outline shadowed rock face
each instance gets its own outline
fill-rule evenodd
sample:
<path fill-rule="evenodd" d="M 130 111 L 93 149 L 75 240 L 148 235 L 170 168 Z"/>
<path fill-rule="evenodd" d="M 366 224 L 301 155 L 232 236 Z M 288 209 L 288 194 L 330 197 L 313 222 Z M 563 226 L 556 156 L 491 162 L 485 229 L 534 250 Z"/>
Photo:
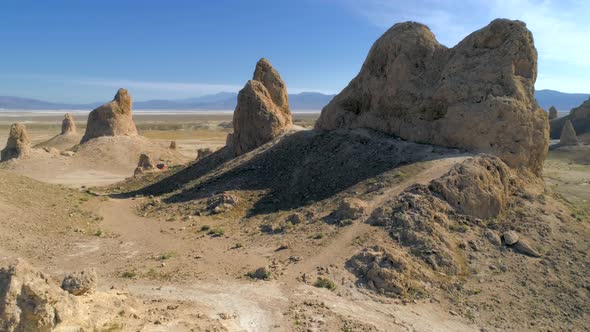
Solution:
<path fill-rule="evenodd" d="M 569 115 L 551 121 L 551 138 L 556 139 L 560 138 L 562 131 L 565 126 L 567 121 L 571 121 L 571 123 L 577 135 L 581 136 L 590 133 L 590 98 L 585 101 L 579 106 L 571 110 Z"/>
<path fill-rule="evenodd" d="M 0 153 L 0 161 L 6 161 L 10 159 L 17 159 L 25 157 L 30 153 L 31 149 L 31 142 L 25 127 L 24 124 L 16 123 L 12 124 L 6 146 Z"/>
<path fill-rule="evenodd" d="M 101 106 L 94 110 L 89 114 L 86 131 L 81 141 L 83 143 L 94 138 L 105 136 L 133 136 L 137 135 L 137 130 L 134 122 L 132 118 L 132 99 L 127 90 L 120 88 L 114 98 L 114 100 Z"/>
<path fill-rule="evenodd" d="M 560 139 L 560 143 L 559 144 L 563 146 L 574 145 L 578 145 L 579 143 L 577 137 L 576 132 L 570 120 L 566 120 L 566 121 L 563 127 Z"/>
<path fill-rule="evenodd" d="M 367 127 L 395 135 L 408 140 L 495 154 L 512 167 L 524 167 L 539 175 L 548 149 L 548 125 L 546 113 L 537 105 L 533 94 L 537 71 L 537 54 L 531 33 L 521 21 L 495 20 L 486 27 L 473 33 L 451 49 L 439 44 L 427 26 L 413 22 L 396 24 L 381 37 L 373 45 L 358 75 L 324 109 L 315 127 L 319 129 L 326 129 Z"/>
<path fill-rule="evenodd" d="M 62 122 L 62 126 L 61 133 L 62 135 L 69 134 L 75 134 L 77 131 L 75 123 L 73 118 L 70 113 L 66 113 L 63 121 Z"/>
<path fill-rule="evenodd" d="M 243 154 L 254 149 L 280 135 L 292 125 L 292 117 L 289 107 L 286 87 L 278 73 L 266 59 L 262 59 L 257 63 L 253 80 L 248 81 L 244 88 L 238 93 L 238 103 L 233 115 L 234 132 L 231 146 L 236 156 Z"/>
<path fill-rule="evenodd" d="M 549 110 L 549 114 L 548 116 L 549 120 L 553 120 L 553 119 L 557 118 L 558 114 L 558 113 L 555 107 L 553 106 L 551 106 Z"/>

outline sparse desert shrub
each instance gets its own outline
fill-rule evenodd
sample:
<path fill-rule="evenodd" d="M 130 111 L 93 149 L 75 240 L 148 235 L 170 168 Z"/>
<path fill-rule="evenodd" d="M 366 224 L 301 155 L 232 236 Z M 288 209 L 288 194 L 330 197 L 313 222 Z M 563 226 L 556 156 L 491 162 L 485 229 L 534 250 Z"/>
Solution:
<path fill-rule="evenodd" d="M 206 234 L 213 236 L 214 237 L 218 237 L 223 236 L 225 232 L 223 228 L 216 228 L 209 230 L 210 231 Z"/>
<path fill-rule="evenodd" d="M 210 226 L 206 225 L 202 225 L 204 226 L 201 226 L 200 231 L 206 231 L 210 230 Z"/>
<path fill-rule="evenodd" d="M 157 257 L 157 260 L 166 260 L 174 257 L 178 254 L 175 252 L 165 252 L 167 253 L 163 253 Z"/>
<path fill-rule="evenodd" d="M 124 271 L 121 275 L 121 277 L 129 279 L 132 279 L 136 277 L 137 275 L 136 271 Z"/>
<path fill-rule="evenodd" d="M 265 267 L 261 267 L 253 271 L 247 272 L 247 276 L 253 279 L 265 280 L 269 280 L 270 279 L 272 275 L 270 271 Z"/>
<path fill-rule="evenodd" d="M 318 277 L 314 284 L 313 285 L 318 288 L 325 288 L 332 291 L 333 290 L 337 287 L 336 286 L 334 282 L 328 278 Z"/>
<path fill-rule="evenodd" d="M 322 233 L 319 233 L 314 235 L 310 238 L 318 240 L 323 238 L 326 236 Z"/>

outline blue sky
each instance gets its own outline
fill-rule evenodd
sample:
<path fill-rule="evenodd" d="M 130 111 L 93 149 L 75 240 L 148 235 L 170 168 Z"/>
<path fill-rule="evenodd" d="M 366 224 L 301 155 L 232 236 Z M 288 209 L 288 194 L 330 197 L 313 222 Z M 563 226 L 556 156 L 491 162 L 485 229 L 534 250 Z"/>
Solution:
<path fill-rule="evenodd" d="M 390 26 L 400 21 L 415 20 L 429 25 L 441 43 L 452 47 L 468 34 L 484 26 L 497 17 L 524 20 L 533 33 L 539 54 L 539 73 L 536 89 L 553 89 L 568 92 L 590 92 L 590 22 L 590 1 L 580 0 L 545 1 L 537 0 L 475 0 L 455 1 L 433 0 L 406 1 L 388 0 L 302 0 L 298 1 L 232 0 L 202 1 L 109 0 L 93 1 L 67 0 L 38 1 L 26 0 L 2 0 L 0 4 L 0 94 L 67 102 L 91 102 L 111 99 L 117 87 L 127 87 L 137 100 L 187 98 L 224 91 L 238 91 L 252 75 L 255 62 L 261 57 L 267 57 L 280 72 L 291 93 L 306 91 L 337 93 L 356 75 L 372 43 Z"/>

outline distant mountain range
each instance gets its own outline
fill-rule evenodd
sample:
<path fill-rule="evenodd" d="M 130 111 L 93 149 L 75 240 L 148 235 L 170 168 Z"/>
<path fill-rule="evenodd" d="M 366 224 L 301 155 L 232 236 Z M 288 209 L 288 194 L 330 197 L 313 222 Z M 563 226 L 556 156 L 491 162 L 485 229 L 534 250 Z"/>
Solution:
<path fill-rule="evenodd" d="M 236 107 L 237 93 L 229 92 L 222 92 L 216 94 L 193 98 L 172 100 L 160 100 L 138 101 L 134 103 L 134 109 L 143 110 L 232 110 Z M 53 103 L 35 99 L 6 96 L 0 96 L 0 109 L 21 110 L 90 110 L 102 105 L 100 102 L 84 104 Z M 537 100 L 543 109 L 548 110 L 550 106 L 554 106 L 560 111 L 568 111 L 573 108 L 578 106 L 590 97 L 590 94 L 577 94 L 567 93 L 551 90 L 539 90 L 535 92 Z M 321 110 L 335 96 L 312 92 L 305 92 L 298 94 L 289 94 L 289 101 L 292 110 Z"/>
<path fill-rule="evenodd" d="M 590 94 L 576 93 L 565 93 L 557 91 L 551 90 L 538 90 L 535 92 L 535 96 L 540 106 L 547 111 L 548 111 L 551 106 L 553 106 L 559 111 L 565 112 L 570 110 L 582 104 L 586 100 L 590 98 Z"/>
<path fill-rule="evenodd" d="M 227 92 L 222 92 L 216 94 L 193 98 L 172 100 L 160 100 L 138 101 L 134 102 L 133 108 L 139 110 L 234 110 L 237 100 L 237 93 Z M 0 109 L 21 110 L 91 110 L 103 104 L 103 103 L 76 104 L 58 103 L 53 103 L 35 99 L 6 96 L 0 96 Z M 288 99 L 292 110 L 320 110 L 331 100 L 334 95 L 328 95 L 312 92 L 305 92 L 298 94 L 290 94 Z"/>

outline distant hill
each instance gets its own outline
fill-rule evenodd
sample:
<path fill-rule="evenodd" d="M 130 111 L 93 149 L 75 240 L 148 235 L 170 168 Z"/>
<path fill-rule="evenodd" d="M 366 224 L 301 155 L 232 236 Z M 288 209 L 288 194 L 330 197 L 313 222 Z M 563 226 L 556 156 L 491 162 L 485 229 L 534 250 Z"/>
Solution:
<path fill-rule="evenodd" d="M 153 110 L 233 110 L 237 102 L 237 93 L 227 92 L 222 92 L 216 94 L 193 98 L 172 100 L 160 100 L 138 101 L 134 102 L 134 109 Z M 57 103 L 53 103 L 35 99 L 24 98 L 8 96 L 0 96 L 0 109 L 23 110 L 90 110 L 98 107 L 102 103 L 77 104 Z M 304 92 L 299 94 L 289 94 L 289 101 L 292 110 L 321 110 L 331 99 L 334 95 L 327 95 L 319 93 L 309 92 Z"/>
<path fill-rule="evenodd" d="M 186 99 L 137 101 L 133 104 L 135 109 L 146 110 L 232 110 L 236 107 L 237 93 L 229 92 L 221 92 L 216 94 Z M 53 103 L 35 99 L 6 96 L 0 96 L 0 109 L 25 110 L 91 110 L 102 104 L 98 102 L 94 103 L 82 104 Z M 578 106 L 590 97 L 590 94 L 574 93 L 567 93 L 551 90 L 538 90 L 535 94 L 537 100 L 543 109 L 548 110 L 551 105 L 555 106 L 559 111 L 566 112 L 573 108 Z M 320 93 L 310 92 L 304 92 L 297 94 L 290 94 L 289 98 L 291 109 L 296 110 L 321 110 L 335 96 Z"/>
<path fill-rule="evenodd" d="M 535 96 L 540 106 L 547 111 L 551 106 L 555 106 L 558 111 L 567 112 L 576 107 L 580 105 L 586 100 L 590 97 L 590 94 L 576 93 L 565 93 L 557 91 L 551 90 L 538 90 L 535 92 Z"/>

